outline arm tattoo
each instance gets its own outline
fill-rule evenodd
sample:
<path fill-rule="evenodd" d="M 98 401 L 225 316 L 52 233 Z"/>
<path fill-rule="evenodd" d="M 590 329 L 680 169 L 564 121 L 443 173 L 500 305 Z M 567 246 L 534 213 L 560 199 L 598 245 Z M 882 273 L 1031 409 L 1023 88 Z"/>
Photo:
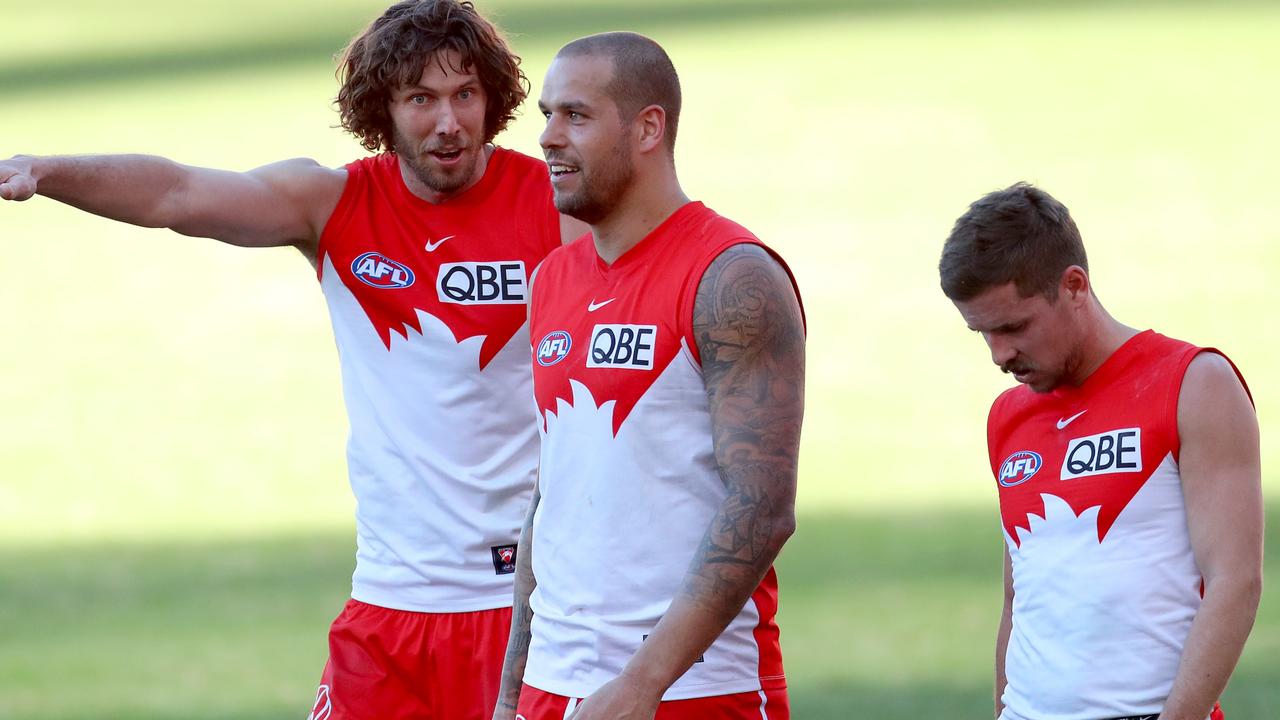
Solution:
<path fill-rule="evenodd" d="M 698 288 L 694 306 L 693 331 L 701 357 L 703 377 L 710 405 L 715 456 L 728 495 L 711 523 L 695 557 L 685 592 L 719 606 L 728 621 L 737 613 L 768 570 L 794 524 L 794 502 L 798 448 L 803 407 L 804 331 L 799 306 L 788 276 L 765 249 L 745 244 L 729 248 L 709 266 Z"/>

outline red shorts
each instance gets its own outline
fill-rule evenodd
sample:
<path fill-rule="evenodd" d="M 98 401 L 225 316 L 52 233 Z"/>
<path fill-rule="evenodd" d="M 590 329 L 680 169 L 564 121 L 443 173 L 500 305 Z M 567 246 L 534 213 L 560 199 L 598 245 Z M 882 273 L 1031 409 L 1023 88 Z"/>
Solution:
<path fill-rule="evenodd" d="M 788 696 L 784 687 L 758 691 L 662 702 L 654 720 L 790 720 Z M 522 688 L 517 710 L 517 720 L 563 720 L 569 717 L 581 699 L 556 695 L 542 691 L 526 684 Z"/>
<path fill-rule="evenodd" d="M 309 720 L 490 720 L 495 706 L 511 620 L 511 608 L 459 613 L 423 613 L 397 610 L 371 605 L 353 599 L 348 602 L 330 628 L 328 659 Z"/>

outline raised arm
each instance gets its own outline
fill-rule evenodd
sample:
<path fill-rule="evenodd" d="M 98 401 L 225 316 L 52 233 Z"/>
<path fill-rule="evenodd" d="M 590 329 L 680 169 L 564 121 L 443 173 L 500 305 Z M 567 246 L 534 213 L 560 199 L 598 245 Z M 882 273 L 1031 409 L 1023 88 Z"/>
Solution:
<path fill-rule="evenodd" d="M 530 604 L 530 597 L 537 584 L 532 568 L 532 554 L 533 520 L 540 501 L 540 492 L 536 484 L 517 548 L 512 620 L 507 652 L 505 657 L 497 703 L 493 713 L 493 720 L 514 720 L 519 701 L 531 638 L 531 625 L 533 614 Z"/>
<path fill-rule="evenodd" d="M 106 218 L 146 227 L 166 227 L 186 235 L 212 238 L 234 245 L 253 247 L 295 245 L 311 259 L 324 225 L 340 197 L 347 176 L 344 170 L 327 169 L 308 159 L 295 159 L 274 163 L 244 173 L 187 166 L 160 157 L 141 155 L 109 155 L 105 156 L 17 156 L 0 162 L 0 199 L 20 201 L 39 194 Z"/>
<path fill-rule="evenodd" d="M 1220 355 L 1205 353 L 1194 358 L 1186 372 L 1178 406 L 1178 425 L 1181 444 L 1179 464 L 1191 543 L 1203 579 L 1203 601 L 1190 630 L 1171 692 L 1160 720 L 1204 720 L 1220 696 L 1237 662 L 1256 615 L 1262 588 L 1263 518 L 1258 425 L 1252 404 L 1229 362 Z"/>
<path fill-rule="evenodd" d="M 618 677 L 580 705 L 574 720 L 652 720 L 663 694 L 715 640 L 740 611 L 760 583 L 795 526 L 794 506 L 804 387 L 804 330 L 799 304 L 789 277 L 776 260 L 760 247 L 746 244 L 732 247 L 714 261 L 703 276 L 695 300 L 693 325 L 710 405 L 715 457 L 727 494 L 696 551 L 681 588 L 662 619 Z"/>

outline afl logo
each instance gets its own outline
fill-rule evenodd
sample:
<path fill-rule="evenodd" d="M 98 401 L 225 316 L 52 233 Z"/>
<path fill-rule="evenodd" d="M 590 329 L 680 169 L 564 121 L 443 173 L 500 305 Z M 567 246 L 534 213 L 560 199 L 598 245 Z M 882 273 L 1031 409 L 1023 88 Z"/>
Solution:
<path fill-rule="evenodd" d="M 551 366 L 563 360 L 569 353 L 572 343 L 570 335 L 566 331 L 558 330 L 549 333 L 539 342 L 536 353 L 537 362 L 543 366 Z"/>
<path fill-rule="evenodd" d="M 1013 453 L 1000 465 L 998 481 L 1002 487 L 1013 487 L 1024 483 L 1037 473 L 1042 465 L 1041 455 L 1033 451 L 1024 450 Z"/>
<path fill-rule="evenodd" d="M 392 289 L 406 288 L 412 285 L 415 279 L 414 273 L 408 267 L 377 252 L 366 252 L 355 259 L 352 263 L 352 273 L 360 280 L 366 284 L 377 288 Z"/>

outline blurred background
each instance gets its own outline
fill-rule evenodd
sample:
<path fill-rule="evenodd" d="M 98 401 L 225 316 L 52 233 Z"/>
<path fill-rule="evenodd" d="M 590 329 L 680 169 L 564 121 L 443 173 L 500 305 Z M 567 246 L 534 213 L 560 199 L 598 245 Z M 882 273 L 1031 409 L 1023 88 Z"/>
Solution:
<path fill-rule="evenodd" d="M 937 288 L 936 257 L 954 219 L 979 195 L 1021 179 L 1038 183 L 1069 205 L 1084 235 L 1100 299 L 1122 321 L 1228 351 L 1250 380 L 1263 429 L 1264 483 L 1273 528 L 1280 514 L 1278 341 L 1280 97 L 1280 6 L 1273 2 L 1157 2 L 946 0 L 489 0 L 479 6 L 507 30 L 537 93 L 549 58 L 562 43 L 590 32 L 633 28 L 662 42 L 681 73 L 686 96 L 677 156 L 686 191 L 757 232 L 788 258 L 805 294 L 810 328 L 808 394 L 797 533 L 779 561 L 784 649 L 796 719 L 988 718 L 1002 544 L 983 426 L 991 398 L 1009 384 Z M 304 718 L 326 655 L 326 628 L 348 595 L 354 548 L 337 359 L 325 307 L 309 266 L 294 250 L 249 250 L 110 223 L 42 199 L 0 206 L 0 708 L 0 719 Z M 0 153 L 145 152 L 235 170 L 302 155 L 336 167 L 363 154 L 335 125 L 333 55 L 386 5 L 368 0 L 221 0 L 27 3 L 0 0 Z M 1271 591 L 1223 705 L 1239 720 L 1280 716 L 1280 601 Z M 531 103 L 500 143 L 536 155 L 541 118 Z M 1280 544 L 1270 531 L 1268 574 L 1280 578 Z"/>

